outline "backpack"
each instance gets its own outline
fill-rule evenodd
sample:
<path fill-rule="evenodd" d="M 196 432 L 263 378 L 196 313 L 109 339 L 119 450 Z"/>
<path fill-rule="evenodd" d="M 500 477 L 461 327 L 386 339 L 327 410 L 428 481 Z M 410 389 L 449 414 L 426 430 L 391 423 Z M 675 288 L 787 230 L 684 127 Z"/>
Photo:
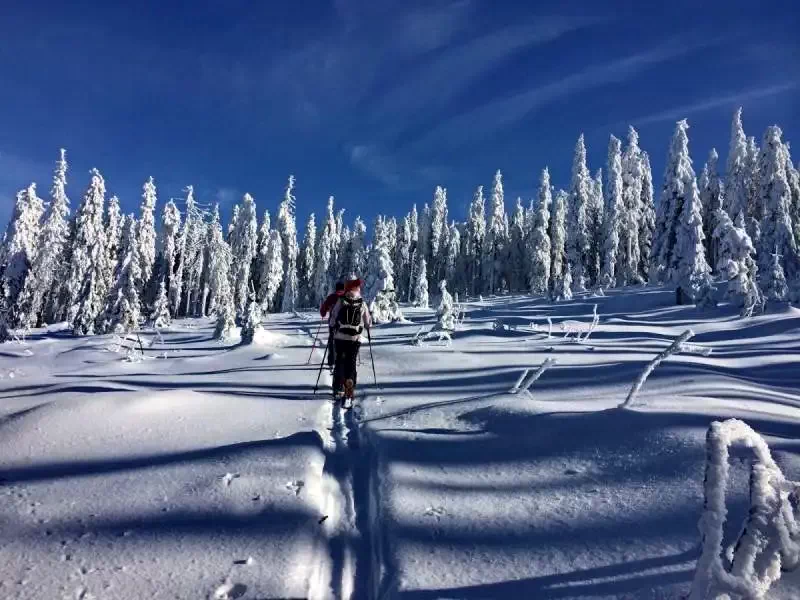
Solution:
<path fill-rule="evenodd" d="M 362 308 L 363 302 L 362 298 L 349 298 L 344 296 L 339 300 L 342 304 L 338 312 L 336 322 L 337 330 L 346 335 L 353 336 L 359 336 L 362 332 L 363 328 L 362 321 Z"/>

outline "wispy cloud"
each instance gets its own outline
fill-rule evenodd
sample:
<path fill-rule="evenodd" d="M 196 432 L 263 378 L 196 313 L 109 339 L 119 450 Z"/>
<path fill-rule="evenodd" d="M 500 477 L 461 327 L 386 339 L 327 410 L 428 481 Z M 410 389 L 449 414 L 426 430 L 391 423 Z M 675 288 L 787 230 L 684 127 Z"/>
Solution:
<path fill-rule="evenodd" d="M 651 114 L 634 119 L 630 122 L 636 125 L 643 125 L 656 122 L 678 120 L 694 114 L 726 106 L 733 108 L 746 102 L 782 94 L 798 88 L 800 81 L 794 81 L 732 93 L 727 95 L 714 97 L 703 101 L 678 107 L 664 111 Z"/>
<path fill-rule="evenodd" d="M 440 180 L 445 175 L 445 169 L 432 165 L 420 166 L 400 159 L 394 154 L 377 144 L 349 144 L 346 149 L 352 166 L 366 175 L 387 187 L 397 190 L 413 188 L 421 183 L 425 184 Z"/>
<path fill-rule="evenodd" d="M 428 63 L 422 65 L 408 77 L 404 78 L 384 95 L 371 115 L 373 121 L 381 122 L 401 114 L 410 114 L 441 109 L 478 79 L 521 50 L 553 41 L 568 33 L 600 21 L 592 17 L 541 17 L 532 22 L 508 26 L 470 39 L 465 43 L 452 46 Z"/>
<path fill-rule="evenodd" d="M 486 137 L 527 117 L 541 107 L 582 91 L 628 80 L 652 67 L 695 51 L 700 48 L 721 43 L 723 38 L 690 42 L 683 38 L 675 38 L 650 50 L 587 68 L 556 81 L 533 87 L 528 90 L 494 100 L 445 122 L 415 142 L 414 147 L 424 148 L 432 144 L 454 147 Z"/>

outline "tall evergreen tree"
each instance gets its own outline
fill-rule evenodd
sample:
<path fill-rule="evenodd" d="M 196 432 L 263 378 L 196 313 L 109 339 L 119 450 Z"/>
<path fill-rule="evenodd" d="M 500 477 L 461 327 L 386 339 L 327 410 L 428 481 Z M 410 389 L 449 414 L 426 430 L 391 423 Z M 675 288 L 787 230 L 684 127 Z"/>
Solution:
<path fill-rule="evenodd" d="M 232 276 L 234 299 L 234 305 L 238 313 L 243 314 L 249 293 L 251 266 L 256 255 L 258 230 L 256 204 L 251 195 L 246 193 L 244 196 L 236 223 L 236 227 L 230 236 L 230 244 L 233 255 L 233 271 Z"/>
<path fill-rule="evenodd" d="M 430 215 L 430 232 L 428 239 L 430 245 L 431 269 L 431 278 L 435 279 L 443 274 L 444 268 L 442 261 L 442 249 L 445 245 L 443 241 L 447 227 L 447 220 L 448 216 L 446 190 L 439 186 L 437 186 L 434 193 L 434 197 Z"/>
<path fill-rule="evenodd" d="M 483 194 L 483 186 L 478 186 L 469 209 L 469 219 L 467 225 L 467 261 L 468 271 L 466 275 L 470 293 L 475 296 L 482 291 L 483 271 L 482 267 L 483 263 L 484 246 L 486 233 L 485 202 Z"/>
<path fill-rule="evenodd" d="M 542 172 L 540 182 L 537 205 L 532 229 L 530 237 L 528 257 L 530 292 L 535 295 L 546 295 L 549 291 L 551 260 L 551 244 L 549 232 L 550 218 L 549 208 L 552 204 L 552 190 L 550 182 L 549 170 L 545 168 Z"/>
<path fill-rule="evenodd" d="M 396 276 L 395 284 L 398 298 L 407 298 L 408 294 L 410 272 L 411 248 L 412 241 L 411 236 L 410 215 L 406 215 L 403 220 L 402 224 L 398 229 L 398 236 L 397 245 L 395 248 L 394 260 Z"/>
<path fill-rule="evenodd" d="M 354 222 L 352 231 L 348 238 L 346 245 L 346 249 L 343 255 L 343 269 L 342 274 L 345 279 L 363 276 L 366 268 L 367 259 L 366 242 L 366 226 L 360 216 L 357 216 Z"/>
<path fill-rule="evenodd" d="M 790 216 L 791 194 L 788 177 L 787 155 L 781 140 L 782 132 L 778 126 L 769 126 L 764 134 L 763 147 L 761 154 L 759 174 L 760 190 L 760 203 L 763 208 L 760 229 L 761 234 L 759 254 L 759 264 L 762 274 L 769 276 L 775 272 L 773 253 L 781 256 L 781 269 L 792 280 L 798 272 L 797 263 L 797 249 Z"/>
<path fill-rule="evenodd" d="M 609 142 L 607 174 L 608 178 L 606 189 L 606 208 L 604 218 L 604 254 L 600 280 L 600 284 L 605 287 L 615 287 L 619 281 L 624 282 L 624 274 L 618 273 L 618 259 L 625 254 L 620 251 L 621 245 L 621 230 L 625 225 L 625 206 L 623 196 L 623 181 L 621 147 L 621 143 L 619 139 L 612 135 Z"/>
<path fill-rule="evenodd" d="M 118 197 L 114 194 L 109 200 L 107 209 L 105 215 L 104 223 L 106 235 L 106 260 L 105 283 L 106 289 L 110 289 L 114 284 L 115 275 L 120 257 L 120 246 L 122 234 L 122 225 L 124 217 L 121 211 L 120 204 Z"/>
<path fill-rule="evenodd" d="M 491 203 L 491 212 L 485 237 L 484 250 L 484 275 L 485 279 L 484 288 L 490 295 L 502 290 L 503 282 L 503 268 L 502 261 L 507 251 L 508 239 L 508 230 L 505 212 L 504 195 L 501 173 L 499 169 L 495 175 L 492 188 Z"/>
<path fill-rule="evenodd" d="M 233 306 L 232 291 L 230 285 L 230 273 L 233 259 L 232 252 L 223 234 L 218 203 L 214 208 L 212 219 L 208 227 L 207 247 L 208 263 L 208 300 L 209 312 L 214 313 L 230 310 L 235 311 Z M 227 319 L 229 315 L 225 314 L 223 320 Z"/>
<path fill-rule="evenodd" d="M 102 308 L 105 297 L 103 286 L 103 270 L 105 266 L 105 234 L 103 228 L 103 215 L 105 196 L 105 183 L 99 171 L 93 168 L 91 182 L 83 198 L 76 215 L 75 232 L 71 254 L 70 267 L 65 287 L 66 293 L 67 317 L 74 331 L 78 334 L 85 334 L 93 331 L 95 318 Z"/>
<path fill-rule="evenodd" d="M 559 190 L 556 194 L 553 204 L 554 208 L 550 224 L 551 257 L 552 263 L 550 271 L 550 292 L 553 299 L 564 295 L 565 291 L 571 291 L 571 273 L 567 272 L 566 249 L 566 225 L 568 194 L 563 190 Z M 563 282 L 569 276 L 569 285 Z"/>
<path fill-rule="evenodd" d="M 622 178 L 622 199 L 623 213 L 620 219 L 620 238 L 617 274 L 625 284 L 641 283 L 643 279 L 640 273 L 640 256 L 641 248 L 639 238 L 639 233 L 641 226 L 642 209 L 641 202 L 643 178 L 642 167 L 642 155 L 638 140 L 638 134 L 633 127 L 629 127 L 627 148 L 621 158 Z"/>
<path fill-rule="evenodd" d="M 159 278 L 159 286 L 163 284 L 168 288 L 175 271 L 175 266 L 177 259 L 177 239 L 180 231 L 181 221 L 181 215 L 179 210 L 173 200 L 169 200 L 165 205 L 162 213 L 160 239 L 160 252 L 161 262 Z"/>
<path fill-rule="evenodd" d="M 137 239 L 141 223 L 137 226 L 137 221 L 132 213 L 125 220 L 125 231 L 122 237 L 122 245 L 120 249 L 120 262 L 113 287 L 109 290 L 105 308 L 105 314 L 98 318 L 98 329 L 103 332 L 126 333 L 138 329 L 141 311 L 139 292 L 139 283 L 142 279 L 140 250 L 142 246 Z"/>
<path fill-rule="evenodd" d="M 141 265 L 140 293 L 143 301 L 148 306 L 155 298 L 150 287 L 156 260 L 156 247 L 155 210 L 157 199 L 156 187 L 152 175 L 143 186 L 142 202 L 140 209 L 141 211 L 137 235 Z"/>
<path fill-rule="evenodd" d="M 315 277 L 314 286 L 317 299 L 325 298 L 331 290 L 331 283 L 330 274 L 331 270 L 333 237 L 335 234 L 336 224 L 333 211 L 334 201 L 333 196 L 328 199 L 327 213 L 327 217 L 321 231 L 316 254 L 317 264 L 315 270 Z"/>
<path fill-rule="evenodd" d="M 705 164 L 698 183 L 699 187 L 702 210 L 703 225 L 705 238 L 706 257 L 710 268 L 715 272 L 718 253 L 718 239 L 712 236 L 717 227 L 718 209 L 722 207 L 722 183 L 717 171 L 718 157 L 717 152 L 713 147 L 709 154 L 709 158 Z"/>
<path fill-rule="evenodd" d="M 70 228 L 69 224 L 70 204 L 65 190 L 67 166 L 65 149 L 61 149 L 60 159 L 57 163 L 51 191 L 51 204 L 38 241 L 38 251 L 33 259 L 30 272 L 24 283 L 23 299 L 20 303 L 24 317 L 20 316 L 20 324 L 26 328 L 38 325 L 47 306 L 58 301 L 58 295 L 62 282 L 59 276 L 63 273 L 63 264 L 66 254 L 66 247 L 69 242 Z"/>
<path fill-rule="evenodd" d="M 283 201 L 279 208 L 277 221 L 283 244 L 283 253 L 285 269 L 283 289 L 282 312 L 290 312 L 296 309 L 298 293 L 297 264 L 298 251 L 295 213 L 295 198 L 293 194 L 295 179 L 290 175 Z M 337 220 L 337 229 L 339 225 Z"/>
<path fill-rule="evenodd" d="M 460 253 L 462 244 L 461 239 L 461 234 L 454 220 L 448 229 L 448 240 L 446 252 L 446 257 L 444 261 L 444 271 L 445 279 L 451 282 L 452 286 L 456 290 L 460 289 L 461 285 L 461 279 L 463 272 L 459 269 L 460 265 Z"/>
<path fill-rule="evenodd" d="M 512 215 L 509 231 L 509 243 L 508 260 L 509 286 L 512 291 L 520 291 L 527 288 L 526 257 L 525 214 L 522 204 L 521 198 L 517 198 L 514 211 Z"/>
<path fill-rule="evenodd" d="M 640 227 L 638 236 L 640 247 L 640 263 L 639 270 L 643 279 L 647 276 L 650 271 L 652 249 L 656 218 L 655 213 L 653 184 L 651 167 L 648 152 L 642 152 L 642 194 L 640 204 L 641 210 Z"/>
<path fill-rule="evenodd" d="M 427 266 L 424 254 L 420 252 L 417 255 L 417 265 L 415 271 L 414 296 L 414 305 L 421 308 L 429 308 L 429 303 Z"/>
<path fill-rule="evenodd" d="M 573 291 L 584 291 L 586 287 L 586 270 L 590 244 L 587 217 L 587 208 L 590 204 L 593 184 L 586 161 L 586 150 L 583 133 L 577 141 L 573 162 L 567 221 L 567 232 L 566 249 L 568 260 L 571 264 L 572 286 Z"/>
<path fill-rule="evenodd" d="M 316 262 L 316 226 L 314 213 L 311 213 L 307 221 L 301 253 L 301 259 L 299 264 L 298 275 L 300 294 L 300 300 L 303 306 L 310 307 L 317 303 L 316 295 L 313 287 L 314 277 L 314 270 Z"/>
<path fill-rule="evenodd" d="M 41 218 L 44 211 L 44 202 L 37 196 L 35 183 L 31 183 L 28 188 L 17 193 L 14 213 L 7 229 L 3 263 L 0 267 L 0 291 L 4 295 L 9 312 L 6 318 L 10 327 L 17 327 L 26 321 L 23 307 L 17 303 L 23 291 L 30 269 L 36 258 L 41 229 Z"/>
<path fill-rule="evenodd" d="M 603 235 L 605 204 L 602 179 L 603 175 L 602 169 L 598 169 L 592 182 L 591 202 L 587 210 L 587 219 L 589 235 L 589 252 L 587 264 L 587 276 L 594 287 L 599 284 L 602 260 L 604 252 L 604 242 Z"/>
<path fill-rule="evenodd" d="M 740 106 L 734 114 L 732 122 L 730 142 L 727 160 L 725 184 L 725 208 L 732 221 L 741 213 L 748 217 L 749 196 L 748 151 L 747 142 L 742 123 L 742 110 Z"/>
<path fill-rule="evenodd" d="M 266 255 L 264 259 L 261 275 L 259 300 L 263 312 L 272 312 L 276 310 L 278 306 L 277 300 L 278 294 L 284 278 L 283 243 L 280 233 L 276 230 L 271 230 Z"/>
<path fill-rule="evenodd" d="M 740 307 L 743 315 L 751 315 L 763 303 L 761 291 L 757 283 L 757 276 L 758 268 L 755 261 L 755 249 L 749 236 L 746 231 L 743 213 L 738 214 L 735 224 L 722 208 L 718 206 L 714 220 L 716 227 L 713 233 L 718 251 L 718 270 L 724 274 L 728 281 L 726 296 L 734 305 Z"/>

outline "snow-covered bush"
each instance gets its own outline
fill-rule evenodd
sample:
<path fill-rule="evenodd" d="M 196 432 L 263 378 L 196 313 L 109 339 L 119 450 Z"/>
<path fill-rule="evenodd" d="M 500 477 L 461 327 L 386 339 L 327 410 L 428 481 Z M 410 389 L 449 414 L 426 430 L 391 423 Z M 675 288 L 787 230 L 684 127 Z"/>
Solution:
<path fill-rule="evenodd" d="M 249 295 L 245 311 L 245 321 L 241 330 L 241 342 L 244 344 L 252 344 L 257 334 L 261 328 L 261 320 L 262 316 L 260 308 L 256 300 L 255 294 L 252 290 Z"/>
<path fill-rule="evenodd" d="M 800 524 L 797 506 L 800 495 L 800 483 L 788 481 L 774 461 L 766 443 L 748 424 L 736 419 L 731 419 L 724 422 L 713 422 L 706 435 L 706 465 L 704 483 L 704 504 L 699 526 L 702 537 L 702 552 L 697 564 L 689 600 L 724 599 L 762 600 L 766 598 L 770 588 L 781 576 L 781 571 L 793 570 L 800 565 Z M 729 448 L 736 443 L 742 443 L 753 450 L 754 458 L 750 467 L 750 509 L 736 543 L 723 554 L 723 529 L 727 514 L 725 493 L 729 477 Z"/>
<path fill-rule="evenodd" d="M 758 268 L 754 258 L 754 247 L 744 225 L 744 218 L 742 212 L 737 216 L 735 225 L 724 210 L 718 209 L 715 213 L 715 220 L 717 224 L 713 232 L 718 250 L 718 270 L 728 278 L 728 285 L 726 296 L 735 305 L 741 307 L 743 316 L 750 316 L 763 306 L 763 297 L 757 282 L 756 276 Z"/>
<path fill-rule="evenodd" d="M 438 323 L 442 330 L 451 331 L 455 331 L 456 322 L 453 299 L 447 289 L 447 284 L 446 280 L 442 280 L 439 284 L 441 299 L 437 309 Z"/>
<path fill-rule="evenodd" d="M 154 305 L 150 320 L 154 328 L 159 329 L 167 327 L 171 324 L 171 318 L 169 310 L 169 302 L 165 283 L 163 279 L 162 280 L 159 287 L 159 292 Z"/>

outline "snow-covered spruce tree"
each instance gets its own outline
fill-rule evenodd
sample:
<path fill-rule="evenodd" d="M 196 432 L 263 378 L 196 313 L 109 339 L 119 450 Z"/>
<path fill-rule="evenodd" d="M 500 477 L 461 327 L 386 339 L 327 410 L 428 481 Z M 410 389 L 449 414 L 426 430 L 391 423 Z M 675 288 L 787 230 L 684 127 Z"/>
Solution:
<path fill-rule="evenodd" d="M 748 151 L 747 142 L 742 123 L 742 107 L 735 111 L 732 122 L 730 142 L 727 160 L 725 183 L 725 209 L 731 219 L 735 219 L 740 213 L 748 217 L 749 196 Z"/>
<path fill-rule="evenodd" d="M 139 293 L 139 283 L 142 279 L 140 250 L 142 246 L 138 239 L 139 229 L 135 218 L 132 213 L 125 220 L 124 224 L 125 230 L 122 237 L 121 258 L 117 271 L 114 285 L 109 291 L 104 314 L 97 319 L 97 329 L 103 332 L 127 333 L 138 328 L 141 314 L 141 305 Z"/>
<path fill-rule="evenodd" d="M 165 205 L 162 213 L 160 239 L 160 251 L 161 265 L 159 269 L 159 295 L 160 293 L 160 286 L 164 285 L 169 288 L 175 269 L 177 258 L 177 238 L 180 230 L 181 222 L 181 217 L 180 212 L 173 200 L 169 200 Z"/>
<path fill-rule="evenodd" d="M 162 279 L 159 285 L 159 291 L 150 318 L 150 322 L 153 327 L 157 329 L 162 329 L 169 326 L 171 323 L 170 306 L 167 294 L 167 287 Z"/>
<path fill-rule="evenodd" d="M 642 189 L 642 171 L 641 152 L 638 141 L 638 134 L 633 127 L 629 127 L 628 136 L 628 144 L 621 159 L 622 175 L 622 197 L 623 213 L 620 219 L 619 242 L 619 256 L 617 262 L 617 277 L 626 285 L 642 283 L 643 279 L 639 271 L 640 261 L 640 249 L 639 234 L 642 211 L 641 203 Z"/>
<path fill-rule="evenodd" d="M 434 197 L 430 213 L 430 232 L 427 238 L 430 245 L 430 252 L 429 250 L 431 278 L 433 280 L 443 272 L 444 268 L 441 262 L 442 239 L 447 225 L 447 216 L 448 218 L 446 191 L 440 186 L 436 186 L 434 193 Z"/>
<path fill-rule="evenodd" d="M 219 211 L 218 203 L 214 209 L 212 219 L 208 226 L 207 241 L 207 263 L 208 309 L 210 313 L 218 313 L 222 306 L 223 301 L 227 301 L 225 297 L 231 293 L 229 282 L 232 263 L 232 253 L 223 233 Z"/>
<path fill-rule="evenodd" d="M 529 241 L 528 259 L 530 291 L 535 295 L 546 295 L 549 291 L 551 260 L 551 245 L 549 233 L 549 225 L 550 217 L 549 208 L 552 203 L 552 192 L 548 167 L 544 168 L 541 175 L 537 205 Z"/>
<path fill-rule="evenodd" d="M 258 231 L 256 256 L 251 271 L 251 281 L 254 285 L 258 295 L 258 287 L 260 283 L 260 274 L 262 271 L 262 262 L 263 258 L 266 254 L 266 247 L 269 242 L 271 223 L 269 210 L 265 210 Z M 316 239 L 314 251 L 316 255 Z M 314 290 L 311 291 L 313 296 Z M 314 285 L 312 280 L 311 285 Z"/>
<path fill-rule="evenodd" d="M 119 254 L 122 234 L 122 228 L 124 216 L 121 211 L 119 199 L 115 194 L 109 200 L 105 215 L 104 224 L 106 236 L 105 247 L 106 245 L 106 260 L 105 283 L 107 289 L 111 289 L 114 284 L 114 278 L 120 258 Z"/>
<path fill-rule="evenodd" d="M 245 310 L 245 316 L 243 325 L 241 331 L 241 340 L 242 344 L 252 344 L 258 332 L 261 328 L 262 313 L 253 290 L 249 295 Z"/>
<path fill-rule="evenodd" d="M 409 215 L 409 222 L 411 233 L 411 239 L 410 256 L 413 256 L 414 252 L 417 250 L 419 241 L 419 219 L 416 204 L 412 204 L 412 209 Z M 413 261 L 411 265 L 411 270 L 413 270 Z"/>
<path fill-rule="evenodd" d="M 796 244 L 800 244 L 800 170 L 793 165 L 789 146 L 788 142 L 783 144 L 787 169 L 787 178 L 789 185 L 791 198 L 790 205 L 790 213 Z"/>
<path fill-rule="evenodd" d="M 702 215 L 704 228 L 706 255 L 708 263 L 713 272 L 717 270 L 718 240 L 712 235 L 717 227 L 717 211 L 722 205 L 722 190 L 720 177 L 717 171 L 718 157 L 716 150 L 712 148 L 709 154 L 709 158 L 705 164 L 698 183 L 702 208 Z"/>
<path fill-rule="evenodd" d="M 586 150 L 583 133 L 578 138 L 574 154 L 567 220 L 567 230 L 566 251 L 572 270 L 572 285 L 573 291 L 586 291 L 586 266 L 589 249 L 589 234 L 587 218 L 587 209 L 590 204 L 593 184 L 586 161 Z"/>
<path fill-rule="evenodd" d="M 70 228 L 69 224 L 70 204 L 65 190 L 67 165 L 65 151 L 61 148 L 61 155 L 56 167 L 51 194 L 51 203 L 38 242 L 38 250 L 32 263 L 30 271 L 23 288 L 23 298 L 19 304 L 25 317 L 19 324 L 25 328 L 36 327 L 45 317 L 46 307 L 57 302 L 62 283 L 61 276 L 64 272 L 63 265 L 66 247 L 69 242 Z"/>
<path fill-rule="evenodd" d="M 605 204 L 602 179 L 603 175 L 602 169 L 598 169 L 592 182 L 591 202 L 587 209 L 587 217 L 589 236 L 589 252 L 587 260 L 587 275 L 593 286 L 599 285 L 602 260 L 604 252 L 603 247 L 604 242 L 603 235 Z"/>
<path fill-rule="evenodd" d="M 69 272 L 65 286 L 65 296 L 68 322 L 77 334 L 93 332 L 93 324 L 103 305 L 105 294 L 103 287 L 103 268 L 105 264 L 105 237 L 103 227 L 103 214 L 105 195 L 105 184 L 100 172 L 93 168 L 91 182 L 76 213 L 75 230 L 72 247 Z M 85 308 L 90 314 L 77 314 Z"/>
<path fill-rule="evenodd" d="M 425 308 L 429 308 L 429 299 L 427 277 L 427 263 L 422 253 L 417 253 L 417 264 L 415 269 L 414 286 L 414 306 Z"/>
<path fill-rule="evenodd" d="M 431 258 L 430 254 L 431 250 L 430 244 L 431 222 L 432 216 L 430 207 L 426 202 L 418 220 L 418 238 L 417 249 L 418 255 L 422 255 L 425 259 L 427 265 L 431 266 Z"/>
<path fill-rule="evenodd" d="M 604 254 L 601 268 L 600 285 L 607 288 L 616 286 L 618 281 L 617 266 L 618 259 L 625 254 L 620 252 L 621 243 L 620 234 L 621 229 L 626 226 L 625 217 L 626 209 L 623 198 L 623 183 L 621 145 L 620 140 L 612 135 L 609 141 L 606 195 L 606 204 L 604 220 Z"/>
<path fill-rule="evenodd" d="M 770 125 L 765 132 L 759 170 L 760 200 L 763 212 L 760 229 L 759 266 L 763 275 L 770 277 L 775 270 L 773 252 L 782 256 L 782 270 L 791 280 L 798 274 L 797 261 L 797 249 L 790 215 L 791 195 L 788 178 L 787 157 L 781 138 L 782 133 L 780 127 Z"/>
<path fill-rule="evenodd" d="M 446 279 L 453 282 L 453 286 L 456 291 L 460 288 L 460 283 L 462 279 L 462 273 L 459 268 L 461 266 L 460 257 L 462 244 L 461 239 L 461 234 L 454 220 L 448 229 L 448 240 L 446 252 L 446 257 L 444 261 L 444 270 Z"/>
<path fill-rule="evenodd" d="M 322 227 L 317 248 L 314 287 L 317 299 L 323 299 L 330 293 L 331 287 L 331 281 L 329 278 L 331 270 L 332 254 L 332 241 L 335 234 L 336 223 L 333 212 L 333 204 L 334 200 L 331 196 L 328 201 L 326 222 Z"/>
<path fill-rule="evenodd" d="M 143 189 L 140 218 L 137 235 L 141 265 L 141 279 L 140 286 L 141 300 L 148 307 L 152 302 L 154 294 L 150 285 L 156 260 L 156 248 L 155 209 L 157 200 L 156 187 L 152 175 L 144 184 Z"/>
<path fill-rule="evenodd" d="M 283 289 L 282 312 L 290 312 L 296 309 L 298 293 L 297 264 L 298 250 L 295 214 L 295 198 L 293 194 L 295 180 L 294 176 L 290 175 L 283 201 L 279 207 L 277 221 L 283 244 L 283 254 L 285 270 Z M 337 229 L 339 224 L 337 220 Z"/>
<path fill-rule="evenodd" d="M 642 178 L 642 194 L 640 203 L 641 211 L 639 233 L 638 237 L 640 246 L 640 260 L 639 271 L 643 279 L 647 278 L 650 270 L 652 249 L 656 218 L 655 213 L 653 184 L 651 167 L 648 153 L 643 151 L 641 156 Z"/>
<path fill-rule="evenodd" d="M 786 279 L 782 263 L 782 258 L 776 247 L 771 255 L 772 261 L 765 275 L 763 285 L 763 289 L 766 300 L 771 301 L 782 301 L 786 299 L 788 290 Z"/>
<path fill-rule="evenodd" d="M 390 238 L 385 218 L 380 216 L 376 218 L 373 235 L 373 242 L 369 253 L 366 277 L 366 293 L 365 298 L 370 304 L 370 310 L 375 323 L 383 323 L 401 320 L 402 316 L 396 301 L 394 286 L 393 269 L 389 244 Z"/>
<path fill-rule="evenodd" d="M 23 291 L 30 268 L 36 258 L 41 231 L 41 218 L 44 211 L 44 202 L 37 196 L 35 183 L 31 183 L 29 187 L 18 192 L 13 215 L 7 229 L 4 256 L 4 262 L 0 267 L 2 274 L 0 285 L 10 310 L 7 319 L 10 326 L 16 328 L 26 320 L 23 307 L 19 305 L 18 300 Z"/>
<path fill-rule="evenodd" d="M 504 196 L 501 171 L 497 170 L 492 187 L 491 204 L 491 211 L 484 241 L 484 265 L 483 270 L 484 282 L 483 289 L 490 295 L 502 290 L 503 284 L 503 267 L 501 263 L 507 250 L 508 240 L 507 222 L 505 213 Z"/>
<path fill-rule="evenodd" d="M 673 265 L 676 273 L 677 295 L 687 295 L 697 305 L 702 307 L 715 305 L 714 289 L 711 285 L 710 270 L 705 258 L 705 253 L 701 203 L 694 173 L 688 153 L 688 138 L 685 153 L 681 153 L 674 173 L 675 177 L 670 183 L 673 190 L 673 202 L 681 205 L 680 219 L 675 232 L 675 245 L 673 251 Z M 683 121 L 678 124 L 684 132 L 688 125 Z"/>
<path fill-rule="evenodd" d="M 176 242 L 176 264 L 174 272 L 170 282 L 168 292 L 171 308 L 171 313 L 177 315 L 179 311 L 186 269 L 187 252 L 190 224 L 190 216 L 195 204 L 193 196 L 193 186 L 188 186 L 185 190 L 187 194 L 186 201 L 186 217 L 183 226 L 178 235 Z"/>
<path fill-rule="evenodd" d="M 406 215 L 402 223 L 398 229 L 398 242 L 394 254 L 394 262 L 396 275 L 395 280 L 396 297 L 401 298 L 407 298 L 409 289 L 410 266 L 411 254 L 411 238 L 410 215 Z"/>
<path fill-rule="evenodd" d="M 466 275 L 469 291 L 472 296 L 479 294 L 482 290 L 483 272 L 482 268 L 483 258 L 483 251 L 486 232 L 485 203 L 483 192 L 483 186 L 478 186 L 475 193 L 469 209 L 469 219 L 467 225 L 467 263 L 468 271 Z"/>
<path fill-rule="evenodd" d="M 454 331 L 456 323 L 453 298 L 447 288 L 447 281 L 442 279 L 439 283 L 440 301 L 437 310 L 438 326 L 441 330 L 448 331 Z"/>
<path fill-rule="evenodd" d="M 726 296 L 734 305 L 741 308 L 743 315 L 750 315 L 762 304 L 762 295 L 757 283 L 757 273 L 758 269 L 754 258 L 755 249 L 746 231 L 743 213 L 738 214 L 735 224 L 722 208 L 718 206 L 714 220 L 716 226 L 712 234 L 716 240 L 715 245 L 718 249 L 719 258 L 718 269 L 728 280 Z"/>
<path fill-rule="evenodd" d="M 311 213 L 307 221 L 301 251 L 301 255 L 298 267 L 298 282 L 300 293 L 300 302 L 303 307 L 311 307 L 318 303 L 313 288 L 316 245 L 316 233 L 315 214 Z"/>
<path fill-rule="evenodd" d="M 565 248 L 566 234 L 566 219 L 568 195 L 564 190 L 559 190 L 556 194 L 553 204 L 554 208 L 550 223 L 551 258 L 550 281 L 550 294 L 553 299 L 563 296 L 566 262 L 566 252 Z M 571 289 L 571 273 L 567 288 Z"/>
<path fill-rule="evenodd" d="M 284 275 L 283 246 L 282 240 L 280 234 L 277 230 L 271 230 L 270 237 L 267 247 L 267 252 L 264 258 L 263 269 L 261 273 L 259 301 L 263 312 L 274 312 L 277 308 L 277 295 L 282 284 Z"/>
<path fill-rule="evenodd" d="M 243 314 L 249 293 L 250 274 L 253 261 L 256 255 L 258 230 L 256 204 L 251 195 L 246 193 L 243 198 L 235 228 L 230 238 L 231 250 L 233 254 L 232 275 L 234 298 L 234 303 L 237 313 Z"/>
<path fill-rule="evenodd" d="M 652 259 L 654 268 L 651 273 L 651 280 L 672 282 L 679 277 L 677 270 L 681 256 L 676 250 L 677 232 L 680 225 L 686 197 L 697 189 L 688 147 L 688 124 L 685 119 L 678 122 L 672 139 L 665 171 L 661 199 L 658 209 Z"/>
<path fill-rule="evenodd" d="M 757 227 L 763 216 L 763 204 L 760 198 L 760 157 L 761 153 L 754 136 L 748 136 L 747 170 L 747 181 L 749 193 L 748 198 L 749 202 L 748 207 L 748 221 L 751 228 Z"/>
<path fill-rule="evenodd" d="M 366 246 L 366 226 L 360 216 L 357 216 L 354 222 L 352 231 L 347 241 L 342 257 L 343 266 L 341 275 L 346 279 L 363 276 L 366 266 L 367 259 Z"/>
<path fill-rule="evenodd" d="M 522 199 L 518 197 L 515 206 L 511 219 L 509 230 L 508 270 L 509 274 L 509 284 L 511 291 L 520 291 L 526 288 L 526 258 L 525 213 L 522 204 Z"/>
<path fill-rule="evenodd" d="M 220 341 L 226 341 L 232 337 L 235 326 L 235 321 L 236 311 L 234 303 L 233 291 L 230 284 L 230 279 L 229 277 L 221 281 L 217 296 L 217 300 L 216 304 L 217 308 L 216 312 L 217 316 L 214 338 Z"/>

